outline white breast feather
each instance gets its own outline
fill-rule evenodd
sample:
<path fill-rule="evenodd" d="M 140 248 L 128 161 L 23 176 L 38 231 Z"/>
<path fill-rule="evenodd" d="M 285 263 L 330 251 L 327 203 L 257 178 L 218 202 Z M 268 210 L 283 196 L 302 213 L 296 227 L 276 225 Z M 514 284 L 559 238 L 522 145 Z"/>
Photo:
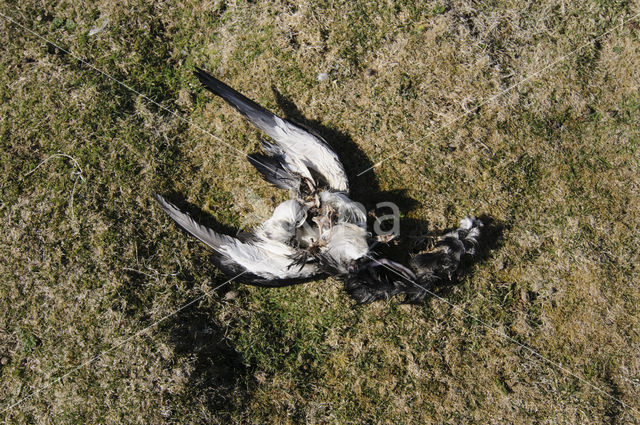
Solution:
<path fill-rule="evenodd" d="M 348 223 L 342 223 L 334 226 L 323 234 L 322 237 L 326 242 L 324 249 L 324 254 L 328 255 L 334 259 L 340 264 L 347 264 L 351 261 L 364 257 L 368 252 L 369 248 L 367 242 L 367 234 L 366 230 L 356 225 Z"/>
<path fill-rule="evenodd" d="M 366 228 L 366 215 L 361 205 L 361 204 L 355 202 L 348 198 L 345 194 L 341 193 L 323 191 L 320 194 L 320 199 L 323 204 L 331 205 L 338 213 L 338 220 L 342 222 L 346 222 L 355 224 L 360 227 Z"/>

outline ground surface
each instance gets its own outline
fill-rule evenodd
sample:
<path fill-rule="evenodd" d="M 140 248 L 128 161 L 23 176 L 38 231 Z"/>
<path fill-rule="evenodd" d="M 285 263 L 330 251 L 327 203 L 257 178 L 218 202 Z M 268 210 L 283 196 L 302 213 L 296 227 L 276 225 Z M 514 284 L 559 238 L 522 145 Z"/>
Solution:
<path fill-rule="evenodd" d="M 0 172 L 0 419 L 7 423 L 554 423 L 635 423 L 640 421 L 639 200 L 640 24 L 626 21 L 640 11 L 632 1 L 444 2 L 170 2 L 106 2 L 0 2 Z M 269 212 L 284 195 L 264 183 L 240 154 L 255 151 L 260 135 L 228 106 L 199 88 L 191 69 L 200 65 L 274 111 L 305 122 L 329 139 L 349 170 L 355 198 L 369 205 L 386 200 L 403 205 L 402 233 L 406 235 L 453 226 L 466 214 L 488 214 L 503 226 L 501 243 L 460 282 L 419 307 L 382 302 L 356 308 L 333 279 L 275 291 L 248 287 L 226 281 L 208 261 L 208 250 L 176 229 L 150 198 L 154 190 L 193 210 L 203 221 L 244 229 Z M 7 19 L 11 19 L 87 61 L 87 65 Z M 94 66 L 136 90 L 138 94 L 94 70 Z M 395 153 L 375 169 L 357 177 L 359 172 Z"/>

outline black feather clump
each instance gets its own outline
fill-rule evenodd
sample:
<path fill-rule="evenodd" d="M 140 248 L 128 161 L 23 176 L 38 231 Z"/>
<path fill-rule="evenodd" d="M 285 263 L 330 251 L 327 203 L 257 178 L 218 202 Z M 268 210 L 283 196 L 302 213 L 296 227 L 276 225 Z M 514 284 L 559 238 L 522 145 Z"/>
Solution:
<path fill-rule="evenodd" d="M 409 264 L 416 275 L 418 284 L 427 288 L 433 287 L 439 283 L 451 281 L 457 277 L 460 271 L 460 265 L 463 260 L 471 260 L 476 255 L 483 226 L 483 222 L 473 217 L 467 217 L 461 221 L 459 228 L 443 235 L 438 238 L 432 248 L 411 258 Z"/>
<path fill-rule="evenodd" d="M 387 300 L 396 295 L 403 294 L 405 297 L 402 303 L 416 304 L 421 303 L 433 288 L 443 283 L 450 282 L 458 278 L 461 273 L 461 264 L 466 261 L 470 263 L 474 260 L 478 250 L 481 231 L 484 225 L 482 221 L 473 217 L 467 217 L 460 222 L 460 227 L 439 236 L 431 246 L 411 258 L 409 264 L 411 271 L 401 265 L 385 259 L 374 260 L 359 268 L 357 273 L 344 277 L 344 287 L 348 294 L 359 304 L 369 303 L 378 300 Z"/>
<path fill-rule="evenodd" d="M 395 295 L 404 294 L 405 296 L 403 303 L 420 303 L 428 293 L 424 289 L 417 285 L 413 280 L 406 277 L 391 268 L 385 267 L 363 267 L 355 274 L 350 275 L 344 278 L 344 288 L 349 295 L 359 304 L 364 304 L 379 300 L 387 300 Z"/>

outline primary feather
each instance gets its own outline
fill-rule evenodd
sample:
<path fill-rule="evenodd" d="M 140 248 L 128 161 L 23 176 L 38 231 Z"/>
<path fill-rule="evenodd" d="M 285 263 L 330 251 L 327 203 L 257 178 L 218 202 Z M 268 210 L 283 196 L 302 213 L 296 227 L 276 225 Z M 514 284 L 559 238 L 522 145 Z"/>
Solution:
<path fill-rule="evenodd" d="M 243 273 L 242 280 L 254 284 L 264 286 L 282 286 L 288 284 L 293 280 L 298 281 L 311 278 L 321 273 L 317 264 L 309 263 L 297 268 L 292 268 L 292 258 L 296 256 L 297 252 L 295 248 L 285 242 L 295 235 L 295 228 L 305 214 L 291 200 L 276 208 L 275 214 L 257 230 L 253 237 L 244 242 L 230 236 L 218 233 L 211 229 L 197 222 L 186 213 L 181 211 L 158 194 L 154 194 L 154 197 L 164 211 L 182 228 L 209 246 L 215 251 L 214 260 L 217 266 L 228 275 Z"/>

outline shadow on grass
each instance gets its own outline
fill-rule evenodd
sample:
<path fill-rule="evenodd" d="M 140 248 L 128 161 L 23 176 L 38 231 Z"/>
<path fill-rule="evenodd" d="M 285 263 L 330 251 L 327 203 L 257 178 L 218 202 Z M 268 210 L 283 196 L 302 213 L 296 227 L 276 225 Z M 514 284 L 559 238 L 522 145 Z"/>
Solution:
<path fill-rule="evenodd" d="M 429 221 L 408 217 L 407 214 L 419 206 L 419 201 L 410 197 L 404 189 L 388 191 L 381 191 L 378 181 L 373 171 L 366 174 L 366 178 L 358 177 L 355 170 L 369 169 L 373 164 L 366 155 L 351 138 L 349 135 L 325 126 L 320 121 L 307 119 L 293 102 L 282 94 L 274 87 L 272 87 L 278 105 L 284 112 L 287 119 L 300 125 L 319 135 L 327 141 L 333 150 L 337 152 L 347 172 L 351 188 L 351 196 L 354 200 L 362 203 L 368 211 L 389 215 L 389 211 L 378 210 L 378 204 L 390 201 L 400 209 L 400 238 L 391 245 L 379 245 L 376 250 L 385 257 L 406 264 L 414 248 L 417 240 L 422 239 L 434 238 L 454 229 L 436 230 L 426 231 L 429 227 Z M 485 215 L 478 217 L 485 224 L 479 244 L 478 253 L 472 260 L 463 261 L 459 270 L 460 275 L 457 280 L 464 275 L 469 274 L 472 269 L 473 264 L 485 261 L 491 252 L 501 245 L 501 236 L 505 224 L 497 223 L 490 217 Z M 373 228 L 376 218 L 370 215 L 369 229 Z M 360 182 L 366 181 L 366 185 L 353 185 L 355 181 Z"/>
<path fill-rule="evenodd" d="M 225 418 L 242 409 L 243 405 L 250 399 L 251 395 L 245 384 L 250 371 L 244 362 L 241 354 L 236 350 L 225 336 L 225 328 L 219 325 L 213 316 L 214 312 L 208 307 L 191 306 L 172 318 L 168 325 L 170 342 L 173 346 L 175 355 L 179 357 L 186 357 L 190 366 L 188 381 L 185 385 L 186 399 L 199 401 L 197 408 L 204 408 L 218 419 Z"/>

